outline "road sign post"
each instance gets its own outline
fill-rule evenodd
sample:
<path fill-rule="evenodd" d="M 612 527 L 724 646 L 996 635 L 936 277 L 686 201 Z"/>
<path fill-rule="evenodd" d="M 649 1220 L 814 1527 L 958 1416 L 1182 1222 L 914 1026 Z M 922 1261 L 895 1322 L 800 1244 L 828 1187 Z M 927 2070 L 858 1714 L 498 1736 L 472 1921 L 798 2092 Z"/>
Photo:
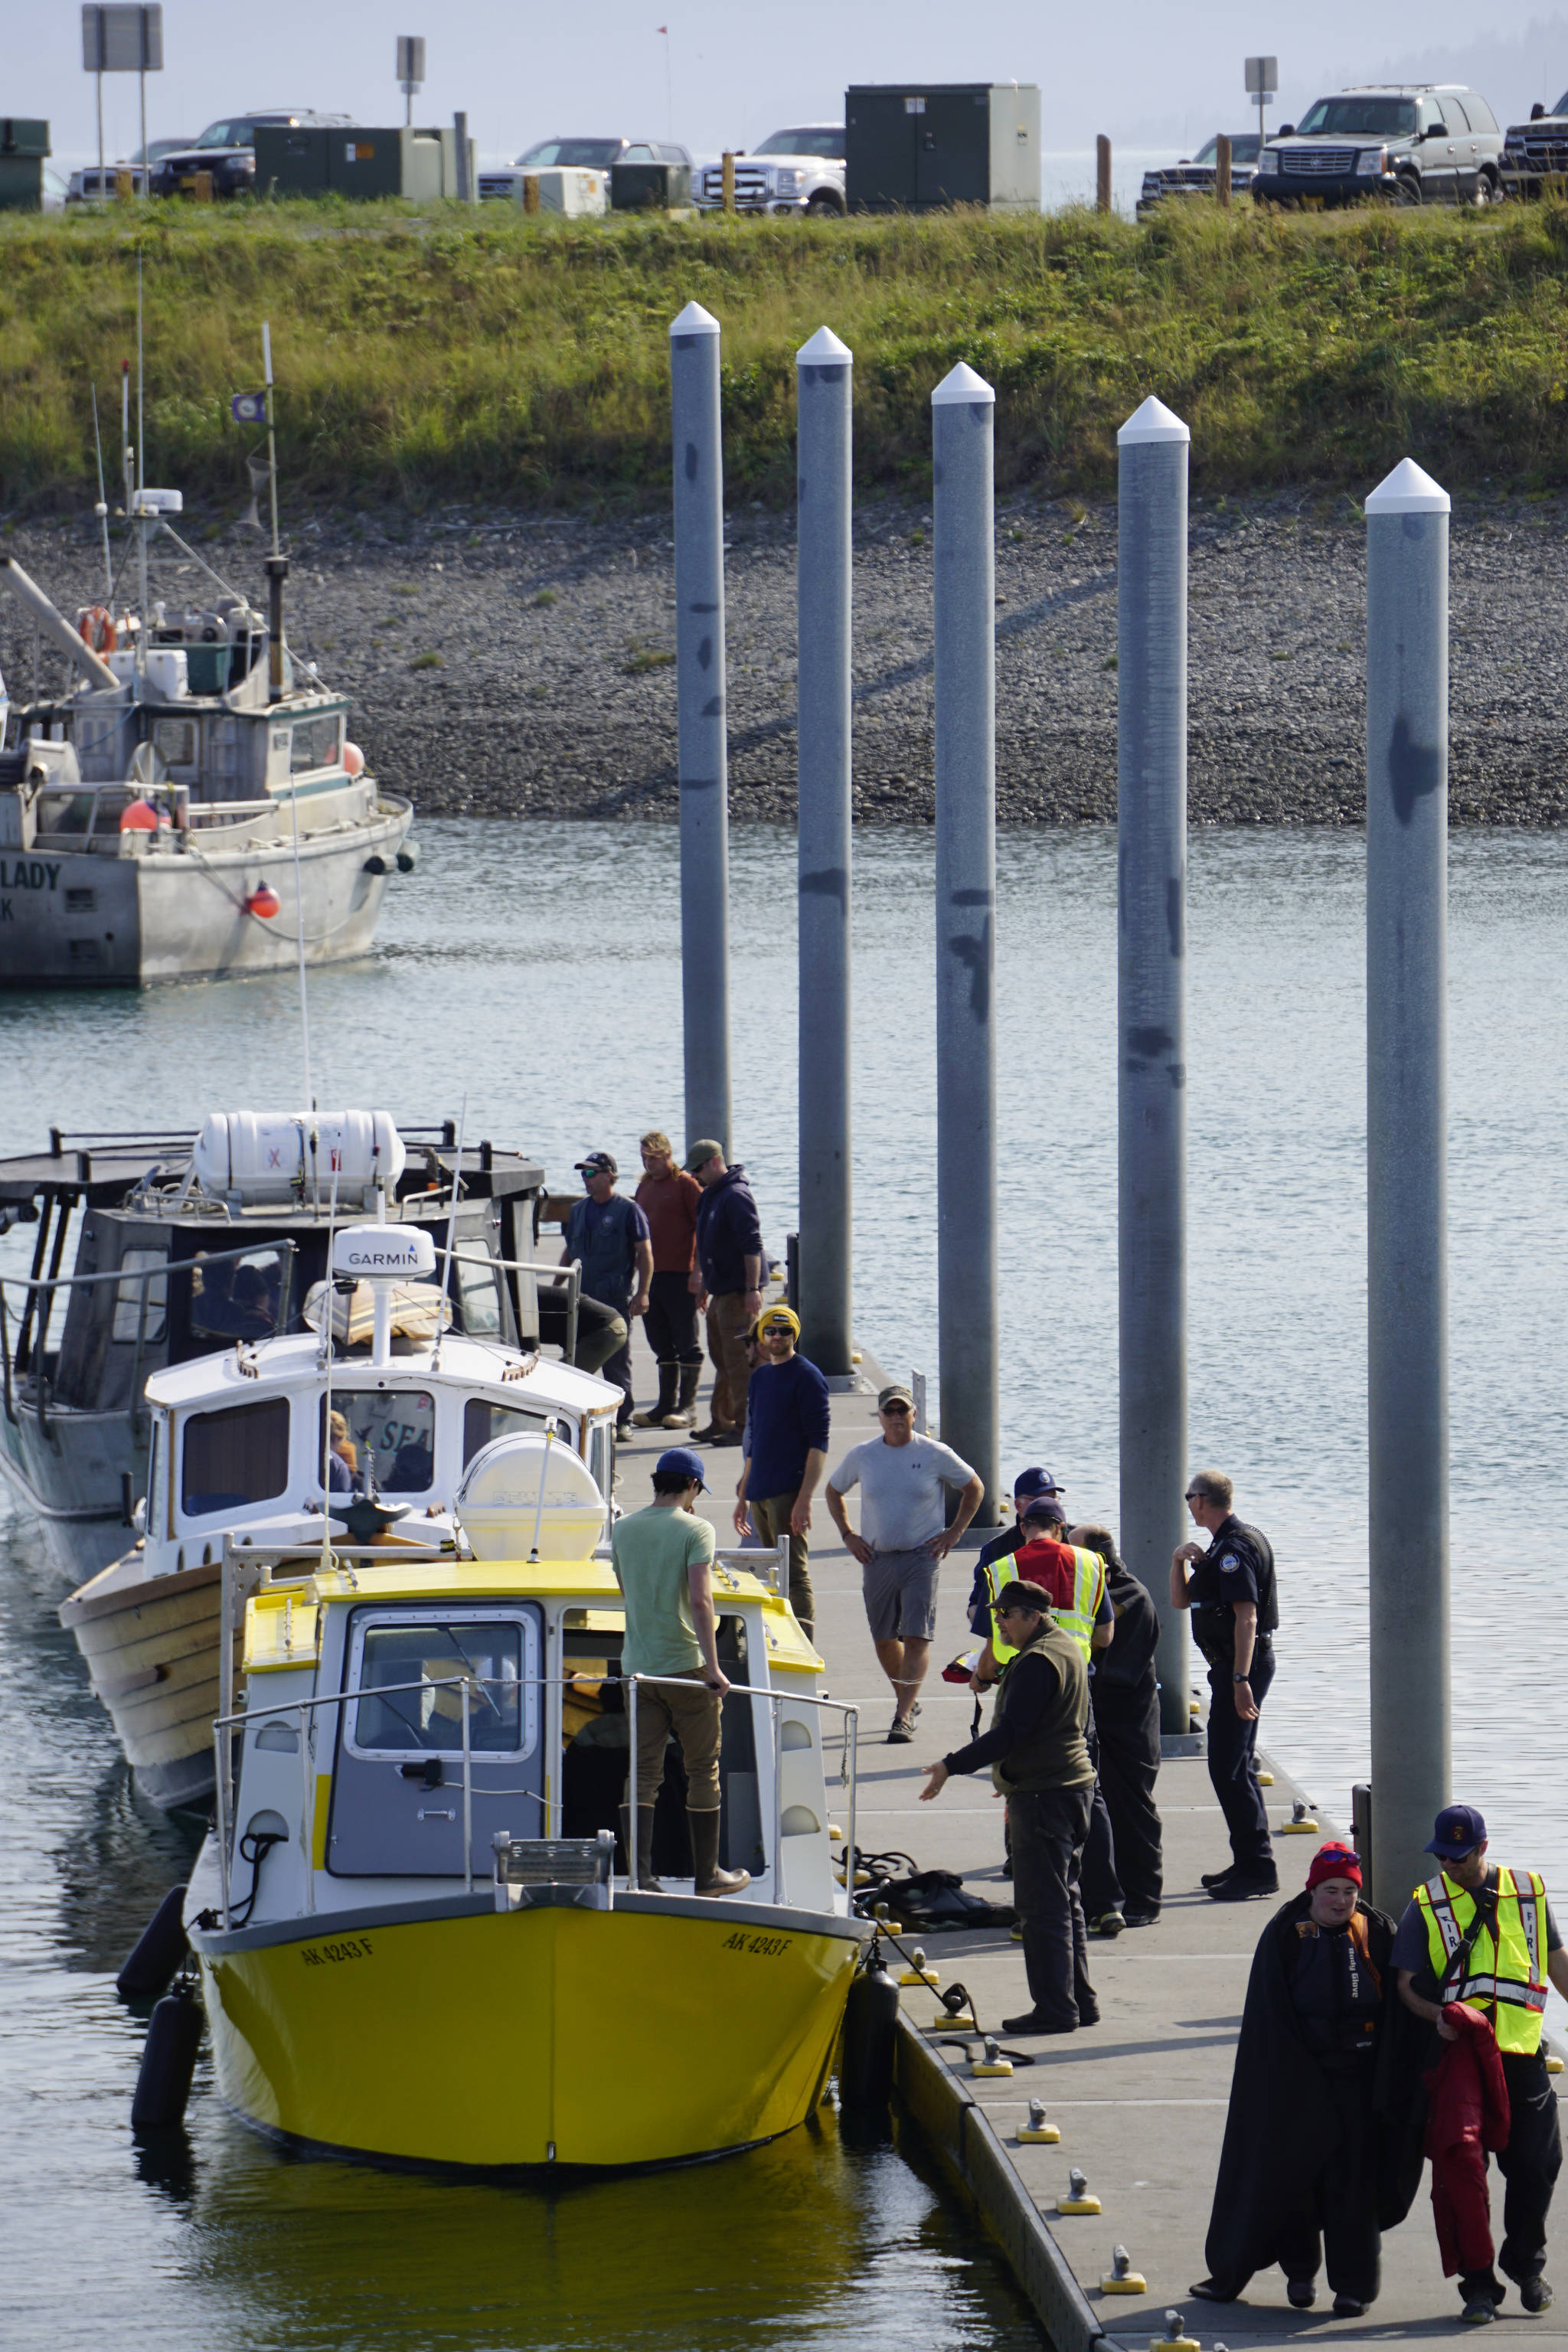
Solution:
<path fill-rule="evenodd" d="M 103 192 L 104 150 L 102 121 L 102 76 L 105 72 L 137 71 L 139 78 L 142 194 L 150 194 L 150 168 L 147 152 L 145 73 L 163 69 L 162 0 L 150 0 L 150 5 L 83 5 L 81 14 L 84 69 L 96 74 L 100 197 Z"/>
<path fill-rule="evenodd" d="M 1252 57 L 1245 59 L 1246 92 L 1256 100 L 1258 110 L 1260 150 L 1265 133 L 1265 109 L 1268 102 L 1277 95 L 1279 81 L 1277 58 L 1270 57 Z"/>

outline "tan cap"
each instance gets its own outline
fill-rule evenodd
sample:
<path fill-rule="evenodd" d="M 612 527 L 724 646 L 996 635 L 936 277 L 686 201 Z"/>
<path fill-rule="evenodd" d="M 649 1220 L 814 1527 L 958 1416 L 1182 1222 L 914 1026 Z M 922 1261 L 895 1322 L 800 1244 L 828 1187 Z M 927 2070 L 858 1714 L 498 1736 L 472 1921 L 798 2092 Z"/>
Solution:
<path fill-rule="evenodd" d="M 910 1390 L 903 1384 L 894 1383 L 883 1388 L 878 1394 L 878 1408 L 879 1412 L 885 1410 L 891 1402 L 901 1402 L 913 1408 L 914 1400 Z"/>

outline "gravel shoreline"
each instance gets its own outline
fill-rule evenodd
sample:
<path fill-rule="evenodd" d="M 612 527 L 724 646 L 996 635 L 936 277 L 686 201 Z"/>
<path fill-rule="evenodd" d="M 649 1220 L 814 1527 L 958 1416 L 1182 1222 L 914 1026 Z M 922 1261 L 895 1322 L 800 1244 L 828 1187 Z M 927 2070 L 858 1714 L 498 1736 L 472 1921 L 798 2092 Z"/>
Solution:
<path fill-rule="evenodd" d="M 446 508 L 418 515 L 334 509 L 290 515 L 290 635 L 354 701 L 353 730 L 377 776 L 426 814 L 668 820 L 677 811 L 672 541 L 663 514 L 605 520 Z M 1194 824 L 1360 824 L 1363 817 L 1364 525 L 1344 498 L 1296 492 L 1265 499 L 1194 501 L 1190 542 L 1189 814 Z M 1020 495 L 997 508 L 997 817 L 1012 825 L 1113 822 L 1116 793 L 1116 509 Z M 1479 495 L 1458 501 L 1451 532 L 1450 814 L 1456 824 L 1568 824 L 1568 765 L 1559 709 L 1568 607 L 1568 501 Z M 931 553 L 929 503 L 868 500 L 856 515 L 855 806 L 861 823 L 929 821 L 932 813 Z M 730 517 L 727 596 L 731 817 L 790 820 L 795 805 L 795 592 L 794 517 L 745 508 Z M 8 525 L 2 544 L 68 611 L 102 592 L 91 516 Z M 208 562 L 262 604 L 261 541 L 252 530 L 186 517 L 182 529 Z M 31 629 L 13 600 L 0 597 L 0 657 L 15 699 L 32 684 Z M 201 576 L 166 548 L 154 593 L 198 602 Z"/>

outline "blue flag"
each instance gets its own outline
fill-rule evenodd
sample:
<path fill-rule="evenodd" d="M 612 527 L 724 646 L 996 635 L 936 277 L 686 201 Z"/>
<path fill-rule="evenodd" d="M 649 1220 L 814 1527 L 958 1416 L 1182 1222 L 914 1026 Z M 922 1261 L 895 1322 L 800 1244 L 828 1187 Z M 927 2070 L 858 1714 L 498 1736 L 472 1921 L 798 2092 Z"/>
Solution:
<path fill-rule="evenodd" d="M 258 425 L 266 423 L 266 395 L 264 392 L 249 392 L 231 396 L 231 413 L 236 422 L 249 425 Z"/>

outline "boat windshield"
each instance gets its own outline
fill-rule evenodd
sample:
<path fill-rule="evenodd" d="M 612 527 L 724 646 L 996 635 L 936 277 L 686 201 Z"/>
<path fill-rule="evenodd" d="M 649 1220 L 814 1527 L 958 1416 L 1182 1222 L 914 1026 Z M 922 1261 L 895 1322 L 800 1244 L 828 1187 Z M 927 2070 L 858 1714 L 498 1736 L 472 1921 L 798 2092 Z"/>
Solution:
<path fill-rule="evenodd" d="M 1300 135 L 1367 136 L 1381 137 L 1411 135 L 1415 130 L 1415 107 L 1413 100 L 1389 97 L 1343 96 L 1317 101 L 1296 127 Z"/>
<path fill-rule="evenodd" d="M 376 1488 L 386 1494 L 423 1494 L 428 1492 L 434 1478 L 435 1397 L 429 1392 L 409 1389 L 360 1390 L 337 1390 L 322 1400 L 321 1413 L 332 1415 L 328 1483 L 331 1491 L 349 1493 L 372 1472 Z M 318 1444 L 327 1444 L 325 1421 L 318 1432 Z"/>
<path fill-rule="evenodd" d="M 535 1707 L 531 1693 L 523 1706 L 524 1628 L 520 1622 L 465 1618 L 364 1627 L 357 1678 L 362 1696 L 355 1709 L 353 1745 L 358 1751 L 460 1755 L 462 1701 L 455 1678 L 472 1676 L 468 1738 L 473 1753 L 517 1755 L 531 1751 L 535 1737 Z"/>
<path fill-rule="evenodd" d="M 470 1397 L 464 1405 L 463 1459 L 465 1467 L 484 1446 L 502 1436 L 542 1433 L 548 1415 L 544 1412 L 493 1404 L 484 1398 Z M 564 1424 L 567 1443 L 575 1444 L 575 1433 L 570 1423 Z"/>
<path fill-rule="evenodd" d="M 204 1252 L 192 1262 L 189 1320 L 192 1332 L 211 1338 L 256 1341 L 277 1334 L 283 1279 L 283 1251 L 266 1246 L 240 1259 L 203 1265 Z"/>

